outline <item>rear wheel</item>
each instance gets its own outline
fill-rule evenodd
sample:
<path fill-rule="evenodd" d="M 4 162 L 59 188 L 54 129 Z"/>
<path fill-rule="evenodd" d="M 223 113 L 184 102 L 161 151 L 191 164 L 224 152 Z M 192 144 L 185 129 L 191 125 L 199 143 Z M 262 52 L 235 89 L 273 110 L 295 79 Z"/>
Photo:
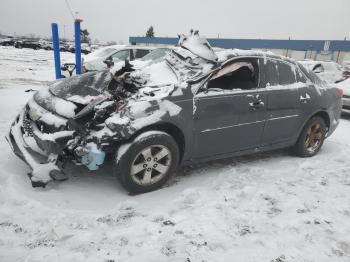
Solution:
<path fill-rule="evenodd" d="M 177 145 L 173 138 L 167 133 L 159 131 L 148 131 L 135 138 L 133 142 L 121 146 L 118 151 L 115 158 L 115 171 L 123 186 L 131 193 L 142 193 L 155 190 L 161 187 L 171 176 L 176 169 L 179 161 L 179 150 Z"/>
<path fill-rule="evenodd" d="M 313 156 L 318 153 L 323 144 L 327 130 L 325 122 L 321 117 L 313 117 L 308 121 L 303 130 L 297 142 L 294 147 L 294 150 L 297 156 L 305 157 L 309 157 Z"/>

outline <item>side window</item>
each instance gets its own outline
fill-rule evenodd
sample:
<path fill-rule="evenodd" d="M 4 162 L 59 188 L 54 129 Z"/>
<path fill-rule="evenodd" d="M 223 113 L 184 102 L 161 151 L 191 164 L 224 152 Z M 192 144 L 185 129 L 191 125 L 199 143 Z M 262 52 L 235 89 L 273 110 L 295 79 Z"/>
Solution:
<path fill-rule="evenodd" d="M 123 50 L 119 51 L 112 55 L 111 57 L 113 61 L 120 61 L 120 60 L 122 61 L 128 59 L 129 55 L 129 51 L 127 50 Z"/>
<path fill-rule="evenodd" d="M 258 64 L 257 59 L 244 59 L 240 60 L 236 60 L 232 63 L 226 66 L 213 75 L 209 82 L 207 87 L 209 90 L 212 89 L 235 90 L 239 89 L 244 90 L 256 89 L 258 87 L 259 79 L 259 68 Z"/>
<path fill-rule="evenodd" d="M 295 66 L 293 69 L 291 65 L 283 62 L 278 62 L 279 81 L 279 84 L 282 85 L 287 85 L 292 84 L 296 82 L 296 71 Z"/>
<path fill-rule="evenodd" d="M 134 59 L 138 59 L 143 57 L 150 52 L 148 51 L 150 50 L 140 49 L 135 49 L 133 50 L 134 54 Z"/>

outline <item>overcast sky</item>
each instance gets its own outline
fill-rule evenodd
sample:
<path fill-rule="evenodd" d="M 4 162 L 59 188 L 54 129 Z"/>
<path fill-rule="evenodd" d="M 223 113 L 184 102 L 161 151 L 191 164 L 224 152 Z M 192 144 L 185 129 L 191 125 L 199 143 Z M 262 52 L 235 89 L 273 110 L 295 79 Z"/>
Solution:
<path fill-rule="evenodd" d="M 294 39 L 339 39 L 350 38 L 350 0 L 239 0 L 148 0 L 131 1 L 127 0 L 67 0 L 74 12 L 78 11 L 80 16 L 84 21 L 81 26 L 88 29 L 93 40 L 97 38 L 103 42 L 112 40 L 116 41 L 121 40 L 127 42 L 129 36 L 143 36 L 150 25 L 154 26 L 156 36 L 175 36 L 179 33 L 187 33 L 191 28 L 200 30 L 200 34 L 210 37 L 233 38 L 260 38 L 283 39 L 290 37 Z M 73 19 L 66 4 L 66 0 L 0 0 L 0 32 L 4 34 L 33 34 L 48 37 L 51 33 L 50 22 L 57 22 L 59 26 L 60 36 L 63 37 L 65 24 L 65 36 L 73 38 Z"/>

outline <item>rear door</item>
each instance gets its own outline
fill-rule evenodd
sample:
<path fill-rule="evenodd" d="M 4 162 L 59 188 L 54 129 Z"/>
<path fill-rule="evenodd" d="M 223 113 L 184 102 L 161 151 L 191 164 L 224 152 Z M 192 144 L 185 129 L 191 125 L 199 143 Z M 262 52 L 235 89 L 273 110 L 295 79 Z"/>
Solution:
<path fill-rule="evenodd" d="M 298 132 L 303 122 L 303 117 L 301 106 L 301 91 L 307 84 L 298 81 L 297 72 L 297 67 L 289 62 L 277 59 L 271 59 L 267 58 L 263 66 L 263 79 L 267 94 L 267 105 L 266 109 L 267 117 L 262 140 L 262 145 L 265 146 L 272 145 L 278 143 L 286 142 L 298 136 Z"/>
<path fill-rule="evenodd" d="M 249 59 L 239 60 L 232 64 L 237 64 L 236 69 L 232 68 L 224 72 L 225 68 L 222 69 L 223 75 L 214 79 L 215 75 L 208 83 L 206 91 L 199 92 L 194 98 L 195 150 L 195 154 L 197 158 L 223 154 L 259 147 L 260 145 L 265 119 L 265 112 L 266 96 L 265 92 L 259 89 L 260 77 L 260 73 L 258 59 L 253 58 Z M 252 64 L 254 69 L 250 66 L 244 66 L 244 63 Z M 251 79 L 249 70 L 254 71 Z"/>

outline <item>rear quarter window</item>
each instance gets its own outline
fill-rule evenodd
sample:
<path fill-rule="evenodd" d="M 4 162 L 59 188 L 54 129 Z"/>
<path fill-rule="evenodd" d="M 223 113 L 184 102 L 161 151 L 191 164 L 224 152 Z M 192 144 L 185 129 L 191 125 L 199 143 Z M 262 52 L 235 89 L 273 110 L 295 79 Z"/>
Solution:
<path fill-rule="evenodd" d="M 296 72 L 294 67 L 292 67 L 292 65 L 282 62 L 278 62 L 279 83 L 281 85 L 287 85 L 291 84 L 296 83 L 297 79 L 296 78 Z"/>

